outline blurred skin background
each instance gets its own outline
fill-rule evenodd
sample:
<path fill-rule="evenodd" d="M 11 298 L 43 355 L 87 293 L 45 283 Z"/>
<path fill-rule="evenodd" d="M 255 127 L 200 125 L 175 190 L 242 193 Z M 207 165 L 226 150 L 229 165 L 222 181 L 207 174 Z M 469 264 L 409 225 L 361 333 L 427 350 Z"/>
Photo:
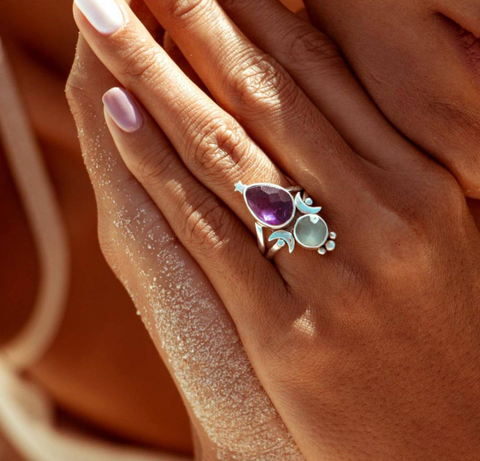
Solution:
<path fill-rule="evenodd" d="M 64 94 L 65 83 L 72 63 L 78 32 L 72 18 L 70 0 L 2 0 L 0 4 L 0 36 L 13 68 L 60 204 L 68 231 L 72 259 L 69 297 L 61 330 L 48 354 L 30 372 L 32 377 L 49 392 L 57 404 L 61 420 L 89 432 L 99 432 L 106 436 L 184 453 L 191 452 L 190 428 L 183 404 L 168 373 L 137 316 L 130 299 L 105 262 L 98 246 L 95 203 L 90 183 L 83 165 L 75 128 Z M 27 320 L 35 300 L 39 276 L 35 246 L 23 208 L 0 145 L 0 256 L 0 345 L 4 344 L 18 332 Z M 295 11 L 301 7 L 300 0 L 284 0 Z M 10 461 L 6 454 L 0 450 L 0 459 Z"/>

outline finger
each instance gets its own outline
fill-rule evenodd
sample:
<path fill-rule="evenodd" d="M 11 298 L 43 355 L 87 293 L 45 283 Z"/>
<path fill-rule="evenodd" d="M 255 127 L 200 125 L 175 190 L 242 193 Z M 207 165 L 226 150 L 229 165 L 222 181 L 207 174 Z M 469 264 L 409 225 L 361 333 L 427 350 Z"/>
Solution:
<path fill-rule="evenodd" d="M 239 120 L 249 133 L 286 173 L 296 180 L 304 170 L 317 166 L 320 158 L 322 162 L 322 171 L 318 171 L 324 179 L 334 177 L 341 161 L 344 170 L 350 162 L 351 170 L 357 170 L 356 157 L 343 140 L 296 84 L 282 66 L 251 43 L 231 21 L 215 0 L 168 0 L 160 2 L 146 0 L 159 21 L 171 35 L 218 102 Z M 307 190 L 310 184 L 303 182 Z"/>
<path fill-rule="evenodd" d="M 277 60 L 290 74 L 296 82 L 342 136 L 355 152 L 374 163 L 390 168 L 411 168 L 411 162 L 417 161 L 418 155 L 413 147 L 399 135 L 380 112 L 346 65 L 338 49 L 328 36 L 300 17 L 290 11 L 276 0 L 253 1 L 249 0 L 218 0 L 224 9 L 240 28 L 257 46 Z M 308 18 L 304 9 L 304 16 Z"/>
<path fill-rule="evenodd" d="M 144 24 L 145 28 L 149 31 L 155 41 L 163 46 L 165 50 L 172 59 L 189 78 L 203 90 L 204 86 L 170 36 L 169 34 L 164 31 L 151 11 L 145 4 L 144 0 L 132 0 L 129 4 L 132 9 L 140 21 Z"/>
<path fill-rule="evenodd" d="M 109 34 L 105 35 L 105 27 L 109 27 L 112 15 L 96 29 L 90 25 L 86 17 L 75 7 L 74 12 L 77 23 L 96 53 L 125 86 L 133 91 L 170 140 L 185 164 L 195 176 L 238 214 L 253 229 L 252 219 L 247 209 L 243 206 L 234 192 L 234 184 L 240 180 L 245 183 L 264 182 L 287 185 L 288 181 L 263 152 L 250 139 L 236 120 L 221 109 L 185 76 L 159 45 L 154 42 L 146 30 L 127 6 L 123 5 L 122 10 L 116 10 L 119 16 L 115 31 L 108 29 Z M 95 19 L 83 3 L 79 3 L 95 23 Z M 111 0 L 108 4 L 118 8 L 116 3 Z M 91 0 L 85 4 L 92 5 Z"/>
<path fill-rule="evenodd" d="M 278 289 L 283 290 L 283 282 L 275 269 L 259 252 L 252 237 L 235 215 L 206 188 L 186 169 L 166 137 L 147 113 L 142 111 L 131 95 L 119 88 L 113 88 L 105 94 L 104 99 L 107 115 L 107 123 L 118 148 L 127 166 L 148 192 L 170 224 L 176 235 L 202 267 L 216 288 L 221 291 L 227 287 L 229 295 L 236 299 L 245 298 L 245 306 L 255 306 L 264 289 L 257 284 L 249 286 L 249 280 L 262 278 L 268 283 L 278 284 Z M 247 317 L 255 318 L 259 313 L 251 312 Z M 246 277 L 245 268 L 249 268 L 249 276 Z"/>
<path fill-rule="evenodd" d="M 209 281 L 196 263 L 178 242 L 158 209 L 124 164 L 104 123 L 101 97 L 116 81 L 94 56 L 85 42 L 80 38 L 75 63 L 67 88 L 67 95 L 76 120 L 86 164 L 96 193 L 99 216 L 99 231 L 105 255 L 132 297 L 157 348 L 168 367 L 183 397 L 199 439 L 202 452 L 212 459 L 240 457 L 244 459 L 262 459 L 265 450 L 276 454 L 275 459 L 298 459 L 290 456 L 296 449 L 282 421 L 259 383 L 239 340 L 235 327 Z M 259 428 L 252 432 L 252 425 Z"/>
<path fill-rule="evenodd" d="M 285 287 L 276 270 L 258 252 L 249 234 L 236 217 L 190 174 L 173 150 L 168 140 L 155 123 L 145 112 L 141 113 L 134 99 L 127 92 L 115 87 L 104 95 L 107 123 L 118 148 L 127 165 L 151 196 L 181 242 L 198 262 L 222 300 L 235 300 L 234 320 L 258 337 L 262 333 L 259 328 L 268 319 L 270 325 L 288 314 L 286 309 L 283 313 L 263 308 L 259 313 L 258 305 L 267 306 L 265 284 L 281 297 L 285 298 Z M 258 441 L 265 438 L 265 445 L 274 450 L 275 456 L 271 459 L 300 459 L 300 455 L 279 419 L 272 419 L 272 429 L 268 429 L 268 434 L 258 434 L 256 426 L 247 439 L 234 446 L 237 435 L 229 429 L 232 439 L 222 448 L 242 456 L 242 459 L 262 459 L 263 449 L 259 452 Z M 208 320 L 198 320 L 198 328 L 188 325 L 192 338 L 187 347 L 171 353 L 182 367 L 194 365 L 195 358 L 199 358 L 196 335 L 212 338 L 211 314 Z M 167 275 L 169 295 L 175 297 L 174 308 L 191 289 L 191 285 L 185 281 L 182 267 L 178 266 L 174 273 Z M 188 319 L 192 319 L 191 302 L 187 302 L 182 308 Z M 231 410 L 229 402 L 223 402 L 217 411 L 223 408 L 223 419 Z M 156 274 L 155 269 L 145 284 L 151 293 L 152 278 Z M 154 236 L 147 243 L 156 249 L 159 239 Z M 250 282 L 255 279 L 262 280 L 262 285 Z M 230 355 L 229 350 L 222 350 L 225 357 Z M 194 389 L 196 395 L 207 390 Z M 218 349 L 224 349 L 223 337 Z M 235 373 L 236 378 L 243 381 L 244 377 Z M 213 360 L 210 355 L 200 362 Z M 246 421 L 240 416 L 241 420 L 234 424 L 242 424 Z M 217 371 L 216 375 L 225 376 L 223 371 Z M 231 373 L 231 364 L 224 373 Z M 219 320 L 213 320 L 213 327 L 217 324 Z M 176 322 L 186 322 L 179 317 Z M 280 444 L 272 446 L 277 439 Z M 233 380 L 231 375 L 226 382 Z M 160 294 L 153 291 L 154 296 Z"/>

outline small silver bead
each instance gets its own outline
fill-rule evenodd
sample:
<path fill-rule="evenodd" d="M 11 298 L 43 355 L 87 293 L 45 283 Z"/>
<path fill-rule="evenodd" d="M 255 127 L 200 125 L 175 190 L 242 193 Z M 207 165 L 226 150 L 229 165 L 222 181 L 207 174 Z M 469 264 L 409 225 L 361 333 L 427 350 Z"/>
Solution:
<path fill-rule="evenodd" d="M 327 251 L 326 249 L 322 247 L 323 248 L 318 249 L 318 253 L 321 255 L 325 255 Z"/>
<path fill-rule="evenodd" d="M 330 232 L 329 237 L 330 235 L 330 239 L 335 240 L 337 236 L 338 235 L 334 232 Z"/>
<path fill-rule="evenodd" d="M 329 240 L 329 241 L 326 242 L 325 247 L 327 251 L 332 251 L 334 250 L 336 245 L 334 241 Z"/>

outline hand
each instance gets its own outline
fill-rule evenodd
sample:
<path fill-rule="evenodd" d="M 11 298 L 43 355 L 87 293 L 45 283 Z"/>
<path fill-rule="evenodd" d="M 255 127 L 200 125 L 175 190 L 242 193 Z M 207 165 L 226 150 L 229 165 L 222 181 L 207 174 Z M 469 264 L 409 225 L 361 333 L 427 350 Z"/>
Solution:
<path fill-rule="evenodd" d="M 384 115 L 399 131 L 449 170 L 462 187 L 466 196 L 475 199 L 480 199 L 480 176 L 478 148 L 478 132 L 480 124 L 480 103 L 478 55 L 479 45 L 479 3 L 474 0 L 405 0 L 401 2 L 394 0 L 370 0 L 364 3 L 353 0 L 338 0 L 334 2 L 311 0 L 305 0 L 309 13 L 316 26 L 329 35 L 341 49 L 350 66 Z M 270 23 L 263 23 L 268 30 Z"/>
<path fill-rule="evenodd" d="M 242 347 L 234 326 L 221 301 L 208 280 L 193 259 L 180 245 L 151 200 L 124 165 L 104 122 L 102 96 L 110 88 L 118 83 L 95 56 L 80 36 L 74 66 L 69 80 L 67 92 L 76 123 L 85 160 L 94 188 L 98 204 L 99 234 L 104 254 L 133 297 L 153 340 L 173 375 L 192 419 L 193 432 L 197 458 L 204 459 L 241 457 L 241 459 L 299 459 L 298 451 L 283 423 L 261 386 Z M 140 3 L 135 1 L 132 7 L 153 36 L 163 39 L 163 32 Z M 196 78 L 172 41 L 165 38 L 167 52 L 192 78 Z M 163 430 L 159 442 L 181 445 L 186 434 L 176 434 Z M 176 401 L 163 410 L 172 421 L 173 428 L 178 428 L 180 417 L 175 414 Z M 138 349 L 131 347 L 131 360 L 141 360 L 147 368 L 152 363 L 143 357 L 134 358 Z M 165 402 L 169 383 L 157 391 L 163 394 L 160 401 Z M 144 416 L 146 426 L 154 418 L 150 413 Z"/>
<path fill-rule="evenodd" d="M 186 78 L 150 36 L 126 5 L 119 1 L 122 14 L 92 17 L 84 8 L 92 23 L 76 8 L 76 21 L 93 50 L 118 80 L 144 104 L 118 88 L 106 94 L 107 123 L 126 166 L 144 188 L 147 205 L 126 237 L 147 248 L 165 241 L 143 229 L 163 217 L 209 279 L 232 318 L 255 371 L 306 459 L 357 460 L 474 460 L 478 451 L 479 406 L 478 353 L 479 316 L 475 309 L 478 302 L 479 237 L 459 185 L 448 171 L 426 157 L 389 125 L 351 75 L 329 39 L 272 1 L 247 10 L 237 0 L 234 18 L 262 52 L 233 25 L 214 1 L 148 1 L 149 7 L 182 50 L 219 105 L 215 103 Z M 339 249 L 324 259 L 314 252 L 281 250 L 272 265 L 259 253 L 253 236 L 253 219 L 233 187 L 236 181 L 288 184 L 283 172 L 303 187 L 324 207 L 324 216 L 339 235 Z M 148 282 L 162 273 L 160 264 L 132 251 L 122 240 L 121 245 L 103 244 L 133 296 L 156 313 L 156 331 L 163 331 L 161 297 L 154 296 Z M 279 37 L 253 27 L 260 14 L 276 20 Z M 143 265 L 132 272 L 133 263 Z M 130 265 L 117 263 L 122 257 Z"/>

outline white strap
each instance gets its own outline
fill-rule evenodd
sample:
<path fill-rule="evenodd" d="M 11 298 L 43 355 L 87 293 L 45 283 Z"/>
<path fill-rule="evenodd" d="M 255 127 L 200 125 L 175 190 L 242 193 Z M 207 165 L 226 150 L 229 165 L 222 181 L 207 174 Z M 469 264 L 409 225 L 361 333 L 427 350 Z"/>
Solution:
<path fill-rule="evenodd" d="M 65 306 L 69 282 L 69 252 L 66 232 L 59 208 L 32 129 L 27 117 L 6 56 L 4 48 L 0 38 L 0 137 L 6 152 L 6 157 L 23 203 L 34 237 L 37 248 L 40 267 L 40 283 L 36 301 L 30 320 L 19 335 L 0 352 L 18 370 L 24 369 L 40 360 L 50 346 L 59 328 Z"/>
<path fill-rule="evenodd" d="M 103 442 L 55 429 L 53 407 L 48 398 L 37 386 L 20 378 L 10 370 L 8 365 L 0 358 L 0 429 L 11 442 L 22 457 L 29 461 L 187 461 L 187 458 L 139 449 L 128 446 Z"/>

